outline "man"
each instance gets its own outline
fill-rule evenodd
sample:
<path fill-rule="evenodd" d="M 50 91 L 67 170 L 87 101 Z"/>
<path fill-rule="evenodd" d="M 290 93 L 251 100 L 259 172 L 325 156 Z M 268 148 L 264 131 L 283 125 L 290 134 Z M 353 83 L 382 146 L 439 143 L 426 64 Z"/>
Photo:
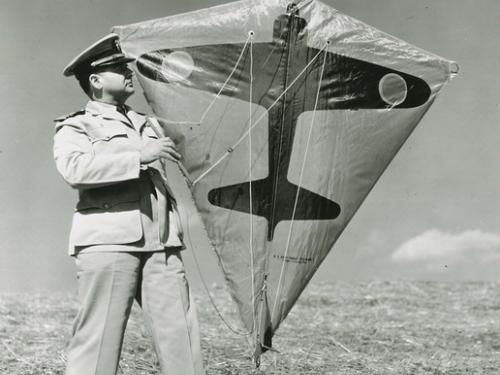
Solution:
<path fill-rule="evenodd" d="M 69 185 L 78 190 L 79 198 L 74 215 L 70 237 L 70 253 L 75 259 L 78 270 L 78 280 L 80 307 L 74 323 L 73 334 L 68 350 L 67 375 L 116 375 L 126 325 L 134 299 L 140 304 L 151 329 L 154 347 L 164 375 L 204 375 L 199 339 L 197 317 L 186 279 L 180 251 L 184 248 L 176 203 L 167 184 L 168 180 L 161 163 L 168 159 L 175 162 L 180 158 L 171 139 L 157 134 L 150 119 L 132 110 L 125 102 L 134 92 L 132 72 L 126 64 L 134 60 L 122 54 L 116 34 L 110 34 L 80 53 L 64 70 L 64 76 L 75 76 L 90 100 L 84 109 L 56 120 L 56 133 L 54 139 L 54 156 L 57 169 Z"/>

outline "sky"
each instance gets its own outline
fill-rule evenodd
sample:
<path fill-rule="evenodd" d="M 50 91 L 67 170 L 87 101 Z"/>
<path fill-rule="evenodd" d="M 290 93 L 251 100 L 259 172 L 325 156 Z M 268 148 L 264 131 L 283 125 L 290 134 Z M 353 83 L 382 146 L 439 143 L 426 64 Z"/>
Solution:
<path fill-rule="evenodd" d="M 365 201 L 314 277 L 313 282 L 329 282 L 341 280 L 410 279 L 453 281 L 468 280 L 500 280 L 500 146 L 500 114 L 498 26 L 500 22 L 500 6 L 496 0 L 469 1 L 465 0 L 324 0 L 328 4 L 342 12 L 417 46 L 458 63 L 460 67 L 459 75 L 443 89 L 436 101 Z M 15 0 L 0 0 L 0 97 L 2 105 L 0 139 L 0 291 L 74 290 L 76 284 L 74 263 L 67 253 L 67 244 L 72 214 L 77 197 L 56 172 L 52 156 L 53 119 L 83 107 L 87 99 L 74 79 L 63 77 L 62 70 L 76 54 L 109 32 L 111 27 L 185 12 L 225 3 L 221 0 L 150 0 L 141 2 L 133 0 L 48 0 L 27 3 Z M 204 241 L 199 223 L 191 220 L 195 254 L 207 284 L 223 282 L 214 255 Z M 193 251 L 184 254 L 193 285 L 200 286 L 200 277 L 194 265 Z M 138 87 L 136 95 L 128 103 L 138 110 L 151 113 Z"/>

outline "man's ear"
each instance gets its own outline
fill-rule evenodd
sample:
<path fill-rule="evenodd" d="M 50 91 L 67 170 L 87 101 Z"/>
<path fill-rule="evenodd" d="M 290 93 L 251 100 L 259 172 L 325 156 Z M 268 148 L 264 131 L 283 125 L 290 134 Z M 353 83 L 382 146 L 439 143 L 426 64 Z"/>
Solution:
<path fill-rule="evenodd" d="M 101 77 L 97 74 L 94 73 L 89 76 L 89 80 L 91 87 L 92 87 L 97 90 L 101 90 L 102 88 L 102 84 Z"/>

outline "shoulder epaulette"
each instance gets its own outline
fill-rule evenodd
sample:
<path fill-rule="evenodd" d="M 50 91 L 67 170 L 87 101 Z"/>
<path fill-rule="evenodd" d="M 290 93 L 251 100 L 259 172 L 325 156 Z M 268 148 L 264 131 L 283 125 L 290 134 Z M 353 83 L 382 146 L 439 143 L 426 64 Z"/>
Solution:
<path fill-rule="evenodd" d="M 61 122 L 69 118 L 77 116 L 86 113 L 86 109 L 82 109 L 59 117 L 53 120 L 55 122 Z"/>

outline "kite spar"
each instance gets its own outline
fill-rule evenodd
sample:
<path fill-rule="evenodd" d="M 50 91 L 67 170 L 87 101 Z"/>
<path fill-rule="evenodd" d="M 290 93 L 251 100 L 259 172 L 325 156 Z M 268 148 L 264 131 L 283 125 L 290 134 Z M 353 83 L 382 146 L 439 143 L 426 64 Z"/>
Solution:
<path fill-rule="evenodd" d="M 255 344 L 254 358 L 258 364 L 260 354 L 271 347 L 273 335 L 362 202 L 432 103 L 440 89 L 452 77 L 456 64 L 415 47 L 343 14 L 318 1 L 307 1 L 296 4 L 275 0 L 246 0 L 197 11 L 113 28 L 119 34 L 123 50 L 137 59 L 135 70 L 148 102 L 184 156 L 184 164 L 193 182 L 192 195 L 244 325 Z"/>

